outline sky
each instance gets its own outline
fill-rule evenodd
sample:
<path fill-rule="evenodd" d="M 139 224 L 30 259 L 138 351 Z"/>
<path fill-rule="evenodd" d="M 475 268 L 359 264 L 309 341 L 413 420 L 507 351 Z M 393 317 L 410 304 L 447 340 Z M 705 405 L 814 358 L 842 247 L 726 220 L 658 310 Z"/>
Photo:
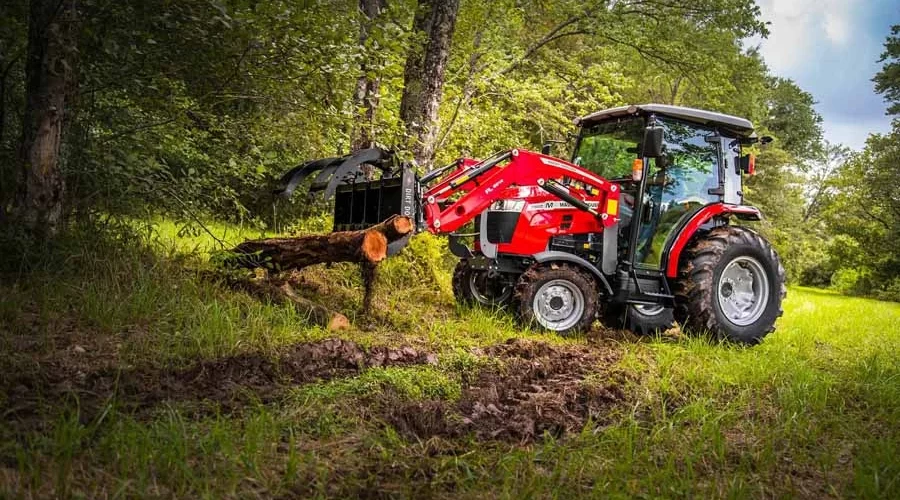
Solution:
<path fill-rule="evenodd" d="M 751 40 L 750 45 L 758 44 L 765 61 L 774 74 L 792 79 L 803 89 L 812 94 L 817 102 L 816 109 L 822 115 L 825 137 L 829 142 L 842 144 L 857 150 L 863 148 L 866 137 L 873 132 L 889 132 L 891 119 L 885 115 L 886 105 L 881 96 L 875 93 L 871 79 L 882 66 L 877 62 L 883 50 L 883 44 L 893 24 L 900 24 L 900 0 L 757 0 L 770 32 L 768 38 Z"/>

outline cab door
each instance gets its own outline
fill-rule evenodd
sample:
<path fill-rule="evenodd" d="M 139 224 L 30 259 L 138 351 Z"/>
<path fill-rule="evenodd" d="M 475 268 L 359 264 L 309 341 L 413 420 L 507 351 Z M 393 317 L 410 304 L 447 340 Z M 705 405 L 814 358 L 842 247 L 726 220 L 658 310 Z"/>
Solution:
<path fill-rule="evenodd" d="M 717 133 L 713 130 L 694 124 L 664 118 L 657 121 L 664 129 L 664 140 L 663 155 L 645 162 L 647 179 L 642 217 L 637 228 L 638 234 L 635 261 L 637 267 L 654 270 L 663 268 L 662 255 L 683 219 L 691 216 L 707 204 L 720 201 L 720 177 L 721 173 L 720 164 L 719 141 L 710 141 Z"/>

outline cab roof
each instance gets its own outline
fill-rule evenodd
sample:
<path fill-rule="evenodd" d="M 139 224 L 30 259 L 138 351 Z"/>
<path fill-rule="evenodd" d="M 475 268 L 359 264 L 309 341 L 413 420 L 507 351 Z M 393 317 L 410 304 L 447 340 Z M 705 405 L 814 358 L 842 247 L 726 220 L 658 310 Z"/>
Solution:
<path fill-rule="evenodd" d="M 743 137 L 749 137 L 753 135 L 754 125 L 747 119 L 721 113 L 685 107 L 662 104 L 642 104 L 616 107 L 592 113 L 575 120 L 576 125 L 583 126 L 592 125 L 610 118 L 615 117 L 642 114 L 655 114 L 667 116 L 698 124 L 720 126 Z"/>

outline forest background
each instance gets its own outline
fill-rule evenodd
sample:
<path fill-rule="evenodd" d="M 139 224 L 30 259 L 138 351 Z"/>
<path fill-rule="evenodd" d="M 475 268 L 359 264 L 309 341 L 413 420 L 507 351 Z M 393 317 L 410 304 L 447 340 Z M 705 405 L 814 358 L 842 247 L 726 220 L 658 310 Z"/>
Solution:
<path fill-rule="evenodd" d="M 175 219 L 186 233 L 202 230 L 202 221 L 219 220 L 284 233 L 297 224 L 327 231 L 329 210 L 325 205 L 275 200 L 270 190 L 285 170 L 309 159 L 341 154 L 372 145 L 390 146 L 425 169 L 464 155 L 483 157 L 507 147 L 539 148 L 547 140 L 568 139 L 554 153 L 567 157 L 576 117 L 616 105 L 651 102 L 697 107 L 747 117 L 776 141 L 758 151 L 758 174 L 746 181 L 745 198 L 767 215 L 760 228 L 778 249 L 793 284 L 832 287 L 842 292 L 900 301 L 900 255 L 894 248 L 900 232 L 900 124 L 896 119 L 890 134 L 872 134 L 861 152 L 825 142 L 815 97 L 790 80 L 773 75 L 751 40 L 768 34 L 758 6 L 751 0 L 631 1 L 517 0 L 303 0 L 156 0 L 113 2 L 102 0 L 11 0 L 0 4 L 0 220 L 12 241 L 48 241 L 78 225 L 115 231 L 121 221 Z M 873 81 L 894 115 L 900 115 L 900 26 L 894 26 Z"/>

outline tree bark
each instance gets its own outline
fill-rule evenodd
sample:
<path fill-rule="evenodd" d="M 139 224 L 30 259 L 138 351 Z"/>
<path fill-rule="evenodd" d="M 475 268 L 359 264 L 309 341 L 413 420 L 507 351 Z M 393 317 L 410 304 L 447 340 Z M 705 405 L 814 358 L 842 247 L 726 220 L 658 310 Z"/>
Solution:
<path fill-rule="evenodd" d="M 411 232 L 413 228 L 412 222 L 408 217 L 396 215 L 379 224 L 365 230 L 355 231 L 336 232 L 325 235 L 318 235 L 290 238 L 273 238 L 247 241 L 237 246 L 233 251 L 237 256 L 231 259 L 232 264 L 247 268 L 263 267 L 281 270 L 292 269 L 300 269 L 315 264 L 341 262 L 354 262 L 366 265 L 374 265 L 387 257 L 387 244 Z"/>
<path fill-rule="evenodd" d="M 433 159 L 437 125 L 438 109 L 441 99 L 446 68 L 460 0 L 420 0 L 412 27 L 416 34 L 424 37 L 424 44 L 412 46 L 407 57 L 404 75 L 404 88 L 400 108 L 400 117 L 405 125 L 415 160 L 421 165 L 429 168 Z"/>
<path fill-rule="evenodd" d="M 76 46 L 75 36 L 76 12 L 76 0 L 30 0 L 26 69 L 26 105 L 22 126 L 22 138 L 19 151 L 19 174 L 14 211 L 15 217 L 34 233 L 43 236 L 51 236 L 58 231 L 62 220 L 65 189 L 59 158 L 66 108 L 69 96 L 74 95 Z"/>
<path fill-rule="evenodd" d="M 360 75 L 357 80 L 354 95 L 354 110 L 364 109 L 361 113 L 356 110 L 357 116 L 351 134 L 351 151 L 373 147 L 375 139 L 374 128 L 375 113 L 379 104 L 379 98 L 380 78 L 370 78 L 368 74 L 370 60 L 368 51 L 363 51 L 366 55 L 360 66 Z M 375 18 L 386 8 L 387 0 L 359 0 L 359 8 L 365 17 L 360 24 L 359 47 L 365 47 Z"/>

